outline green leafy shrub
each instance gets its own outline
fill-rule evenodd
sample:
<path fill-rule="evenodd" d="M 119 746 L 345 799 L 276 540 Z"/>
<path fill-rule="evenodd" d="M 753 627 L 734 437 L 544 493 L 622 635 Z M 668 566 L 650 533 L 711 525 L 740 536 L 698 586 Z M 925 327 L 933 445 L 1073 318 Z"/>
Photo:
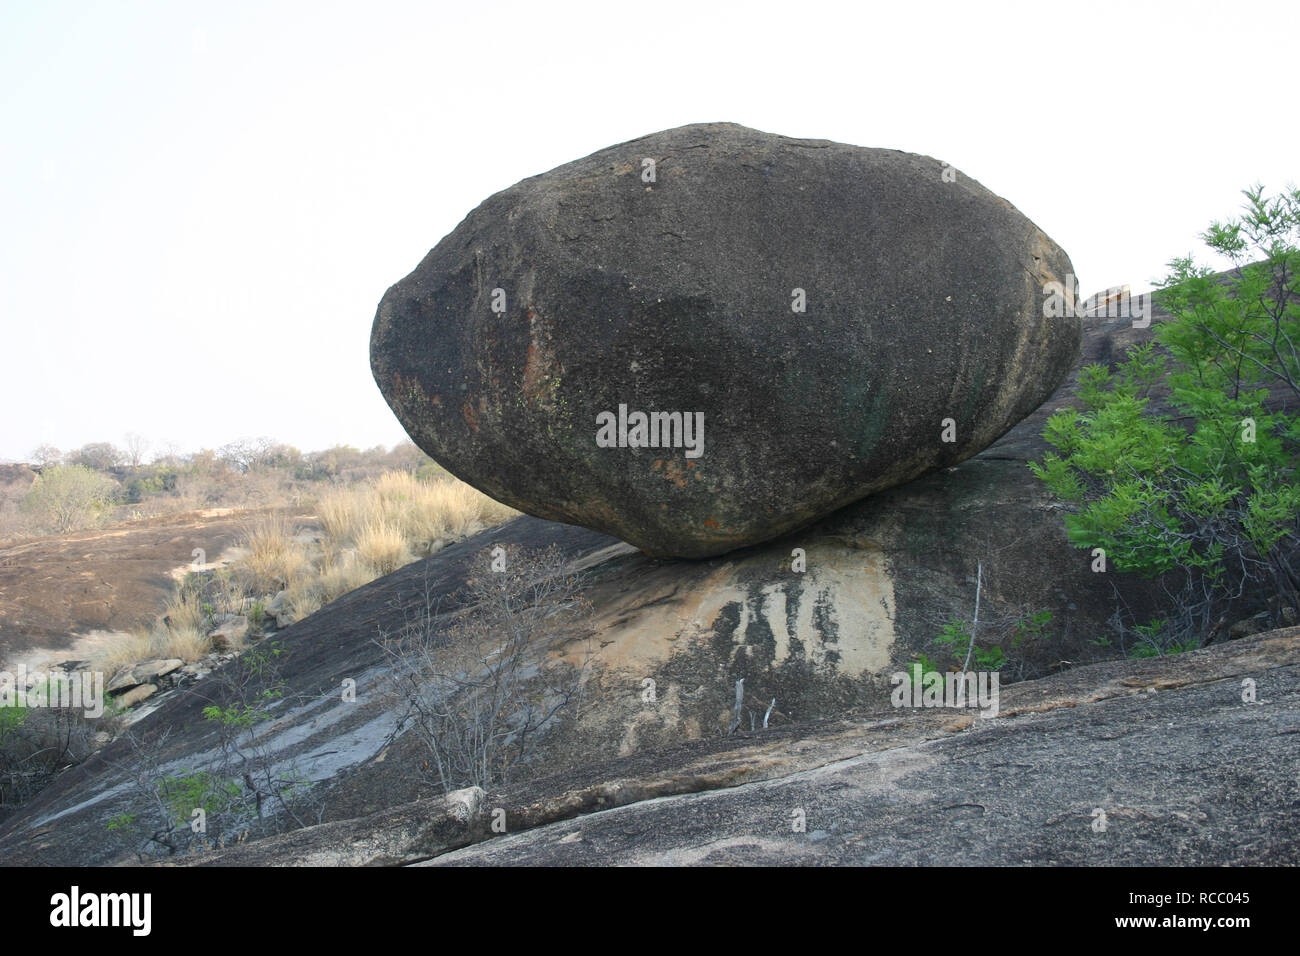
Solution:
<path fill-rule="evenodd" d="M 201 809 L 209 816 L 214 816 L 235 806 L 242 796 L 243 786 L 237 779 L 214 774 L 204 770 L 185 775 L 164 777 L 159 783 L 159 791 L 163 799 L 172 811 L 178 823 L 188 823 L 195 809 Z"/>
<path fill-rule="evenodd" d="M 933 643 L 947 649 L 956 667 L 965 668 L 968 656 L 975 670 L 1000 670 L 1009 664 L 1027 641 L 1044 639 L 1048 637 L 1047 627 L 1053 620 L 1052 611 L 1040 610 L 1012 620 L 1006 623 L 986 622 L 983 626 L 985 632 L 990 633 L 1000 643 L 972 644 L 973 622 L 952 618 L 944 626 Z M 938 668 L 931 666 L 926 671 Z"/>
<path fill-rule="evenodd" d="M 60 533 L 81 529 L 97 524 L 106 514 L 118 487 L 112 479 L 84 465 L 76 464 L 55 466 L 38 475 L 23 500 L 22 508 L 42 528 Z"/>
<path fill-rule="evenodd" d="M 1300 584 L 1296 561 L 1300 537 L 1300 260 L 1300 189 L 1267 199 L 1259 187 L 1244 191 L 1247 199 L 1241 218 L 1213 224 L 1203 237 L 1209 246 L 1235 262 L 1226 280 L 1188 258 L 1174 259 L 1158 299 L 1173 318 L 1155 327 L 1155 340 L 1132 348 L 1115 369 L 1089 364 L 1080 375 L 1081 408 L 1059 410 L 1049 420 L 1043 435 L 1055 451 L 1029 467 L 1071 510 L 1065 519 L 1068 539 L 1082 549 L 1101 549 L 1109 568 L 1150 578 L 1163 576 L 1174 597 L 1157 631 L 1126 625 L 1138 655 L 1193 648 L 1221 627 L 1238 605 L 1258 605 L 1271 596 L 1295 608 Z"/>
<path fill-rule="evenodd" d="M 133 826 L 138 816 L 136 813 L 124 812 L 113 817 L 108 820 L 105 825 L 108 831 L 129 830 Z"/>

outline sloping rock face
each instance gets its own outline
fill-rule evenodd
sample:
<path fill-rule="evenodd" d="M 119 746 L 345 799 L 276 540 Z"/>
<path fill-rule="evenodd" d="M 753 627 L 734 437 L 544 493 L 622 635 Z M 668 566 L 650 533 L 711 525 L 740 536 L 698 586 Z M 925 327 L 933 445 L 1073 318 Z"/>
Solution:
<path fill-rule="evenodd" d="M 192 564 L 192 549 L 200 545 L 214 558 L 237 540 L 246 517 L 218 513 L 193 512 L 149 518 L 113 529 L 96 529 L 30 540 L 0 549 L 0 663 L 12 670 L 22 663 L 34 668 L 46 660 L 78 654 L 78 644 L 98 631 L 125 631 L 152 626 L 175 587 L 171 572 Z"/>
<path fill-rule="evenodd" d="M 1295 865 L 1300 862 L 1300 817 L 1294 813 L 1294 773 L 1300 750 L 1300 627 L 1171 657 L 1094 665 L 1004 689 L 1000 715 L 986 720 L 942 710 L 906 709 L 875 717 L 754 733 L 655 751 L 489 793 L 476 788 L 185 860 L 196 865 L 957 865 Z"/>
<path fill-rule="evenodd" d="M 865 721 L 767 742 L 761 735 L 711 758 L 683 752 L 662 760 L 684 764 L 674 780 L 664 773 L 643 773 L 624 783 L 622 792 L 608 788 L 595 812 L 573 812 L 577 794 L 540 801 L 518 792 L 487 795 L 481 805 L 516 812 L 520 831 L 495 836 L 482 820 L 468 824 L 442 852 L 427 844 L 406 858 L 444 865 L 1295 865 L 1300 862 L 1300 817 L 1295 812 L 1295 775 L 1300 745 L 1300 627 L 1158 661 L 1103 664 L 1006 689 L 997 719 L 947 719 L 906 711 L 901 720 Z"/>
<path fill-rule="evenodd" d="M 370 358 L 378 386 L 414 441 L 448 470 L 496 498 L 530 514 L 604 531 L 657 556 L 706 557 L 772 539 L 857 500 L 981 451 L 1041 403 L 1063 379 L 1079 351 L 1079 319 L 1044 317 L 1044 286 L 1072 272 L 1067 255 L 1009 203 L 935 160 L 913 154 L 771 135 L 731 124 L 703 124 L 674 129 L 608 148 L 497 193 L 477 208 L 381 301 L 373 327 Z"/>
<path fill-rule="evenodd" d="M 1005 608 L 1052 611 L 1052 625 L 1025 658 L 1030 672 L 1050 676 L 1004 688 L 999 719 L 976 721 L 978 766 L 988 773 L 976 800 L 955 800 L 956 776 L 899 833 L 937 825 L 957 802 L 989 805 L 990 788 L 1003 787 L 1066 813 L 1065 790 L 1043 790 L 1058 758 L 1078 773 L 1116 764 L 1156 796 L 1139 799 L 1136 790 L 1086 808 L 1127 806 L 1121 816 L 1177 827 L 1193 801 L 1214 802 L 1212 821 L 1237 819 L 1235 808 L 1286 796 L 1259 761 L 1238 778 L 1223 767 L 1193 781 L 1164 779 L 1171 762 L 1143 771 L 1136 756 L 1157 743 L 1186 767 L 1233 760 L 1214 741 L 1240 746 L 1255 719 L 1259 747 L 1289 746 L 1295 709 L 1272 681 L 1295 671 L 1295 633 L 1256 654 L 1252 638 L 1160 661 L 1077 666 L 1116 653 L 1096 647 L 1121 599 L 1141 622 L 1152 618 L 1159 585 L 1091 568 L 1091 556 L 1066 542 L 1060 509 L 1025 467 L 1043 454 L 1042 427 L 1051 410 L 1075 401 L 1074 374 L 1049 401 L 984 452 L 961 464 L 871 497 L 779 540 L 704 561 L 659 561 L 592 530 L 525 517 L 460 543 L 348 595 L 282 632 L 284 693 L 257 734 L 279 768 L 318 782 L 324 794 L 324 825 L 273 838 L 321 861 L 371 863 L 422 860 L 478 839 L 469 807 L 508 807 L 511 833 L 602 808 L 759 780 L 753 773 L 797 773 L 837 760 L 956 734 L 970 714 L 923 710 L 903 723 L 889 704 L 891 675 L 922 654 L 937 655 L 933 639 L 949 616 L 971 616 L 977 567 L 982 566 L 981 620 Z M 547 733 L 533 779 L 504 796 L 463 794 L 447 808 L 430 794 L 420 768 L 428 755 L 410 733 L 393 737 L 397 718 L 383 696 L 392 672 L 375 639 L 434 608 L 438 623 L 453 619 L 472 560 L 497 543 L 529 549 L 554 545 L 593 576 L 586 595 L 597 610 L 594 656 L 582 711 Z M 36 865 L 134 861 L 136 841 L 106 823 L 142 806 L 133 781 L 139 758 L 119 741 L 85 764 L 66 772 L 20 814 L 0 824 L 0 862 Z M 219 697 L 217 674 L 176 693 L 132 727 L 161 773 L 184 775 L 211 765 L 221 750 L 215 726 L 200 713 Z M 1074 818 L 1045 815 L 1038 838 L 1042 859 L 1155 860 L 1174 844 L 1080 843 L 1061 856 L 1054 831 L 1079 841 Z M 1246 676 L 1259 681 L 1261 705 L 1236 710 L 1224 696 L 1202 719 L 1189 716 L 1211 698 L 1188 699 L 1188 711 L 1155 712 L 1173 685 L 1217 680 L 1230 698 Z M 1151 333 L 1115 320 L 1088 324 L 1084 360 L 1110 362 Z M 1012 715 L 1026 727 L 1051 719 L 1051 747 L 998 758 Z M 736 681 L 744 679 L 745 706 L 760 719 L 774 697 L 768 737 L 728 738 Z M 823 737 L 818 720 L 884 709 L 886 717 Z M 1059 699 L 1052 716 L 1035 717 L 1015 701 L 1021 693 L 1035 706 Z M 945 770 L 947 760 L 897 791 L 879 791 L 887 802 Z M 1121 705 L 1109 700 L 1149 686 L 1160 693 Z M 356 702 L 343 702 L 339 687 L 348 677 L 356 681 Z M 809 815 L 808 833 L 844 831 Z M 918 859 L 891 837 L 895 862 Z M 1217 862 L 1209 845 L 1197 842 L 1197 860 Z M 867 861 L 850 848 L 832 859 Z M 794 571 L 794 550 L 803 551 L 804 571 Z M 1089 786 L 1112 780 L 1088 771 Z M 1213 821 L 1207 839 L 1222 836 Z"/>
<path fill-rule="evenodd" d="M 1003 606 L 1053 611 L 1051 634 L 1035 652 L 1037 670 L 1098 657 L 1091 640 L 1106 633 L 1118 591 L 1139 616 L 1152 597 L 1150 585 L 1130 578 L 1090 572 L 1090 557 L 1066 543 L 1059 511 L 1024 465 L 1043 453 L 1042 421 L 1053 408 L 1072 400 L 1074 376 L 1050 400 L 989 450 L 964 463 L 872 497 L 785 538 L 706 561 L 656 561 L 609 537 L 571 525 L 521 518 L 456 545 L 349 594 L 278 635 L 284 691 L 257 736 L 278 770 L 316 782 L 325 794 L 323 819 L 341 825 L 429 794 L 420 766 L 427 755 L 409 733 L 393 738 L 397 719 L 383 693 L 392 683 L 389 662 L 374 640 L 434 608 L 439 622 L 452 620 L 472 561 L 493 544 L 531 549 L 554 545 L 593 576 L 586 596 L 597 610 L 595 649 L 583 711 L 548 733 L 535 772 L 604 785 L 587 771 L 612 758 L 630 759 L 689 741 L 721 747 L 733 716 L 735 681 L 743 679 L 747 706 L 760 718 L 774 697 L 770 728 L 785 729 L 888 701 L 889 675 L 924 653 L 934 655 L 933 637 L 948 616 L 970 614 L 977 563 L 983 562 L 983 612 Z M 118 815 L 140 811 L 139 752 L 120 740 L 86 763 L 65 773 L 18 815 L 0 825 L 0 861 L 33 864 L 133 861 L 139 840 L 106 824 Z M 180 777 L 214 765 L 222 749 L 216 726 L 202 718 L 203 708 L 222 698 L 216 673 L 166 701 L 131 728 L 159 772 Z M 1090 326 L 1084 347 L 1087 360 L 1108 360 L 1138 333 L 1119 321 Z M 341 701 L 341 683 L 356 680 L 356 702 Z M 655 698 L 646 700 L 645 680 L 655 681 Z M 213 840 L 229 837 L 214 818 Z M 803 551 L 804 570 L 795 571 L 795 549 Z"/>

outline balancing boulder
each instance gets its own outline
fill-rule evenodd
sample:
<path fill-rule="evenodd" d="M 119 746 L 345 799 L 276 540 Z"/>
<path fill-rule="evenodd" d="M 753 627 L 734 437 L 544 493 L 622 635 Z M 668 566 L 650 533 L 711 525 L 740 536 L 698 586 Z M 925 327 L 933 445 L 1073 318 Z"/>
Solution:
<path fill-rule="evenodd" d="M 676 128 L 611 147 L 519 183 L 487 199 L 382 298 L 372 329 L 371 367 L 382 393 L 416 444 L 460 479 L 525 512 L 608 532 L 656 556 L 707 557 L 789 533 L 850 502 L 977 454 L 1045 400 L 1070 370 L 1080 347 L 1080 323 L 1072 308 L 1050 309 L 1052 282 L 1065 285 L 1073 269 L 1066 254 L 1013 206 L 944 162 L 916 154 L 776 136 L 729 123 Z"/>

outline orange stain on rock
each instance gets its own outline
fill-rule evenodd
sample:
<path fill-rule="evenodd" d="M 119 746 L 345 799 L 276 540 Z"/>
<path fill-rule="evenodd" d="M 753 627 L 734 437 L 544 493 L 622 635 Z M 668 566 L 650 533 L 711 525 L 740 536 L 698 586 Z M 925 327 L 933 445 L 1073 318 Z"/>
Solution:
<path fill-rule="evenodd" d="M 535 309 L 531 305 L 526 308 L 526 315 L 529 321 L 529 342 L 526 353 L 522 385 L 525 398 L 530 405 L 536 405 L 539 401 L 547 398 L 547 387 L 554 374 L 554 358 L 548 345 L 541 335 L 541 323 L 537 321 Z"/>
<path fill-rule="evenodd" d="M 473 431 L 478 431 L 478 413 L 469 399 L 466 399 L 462 406 L 462 413 L 468 427 Z"/>
<path fill-rule="evenodd" d="M 661 459 L 657 459 L 652 467 L 656 470 L 662 469 L 664 477 L 672 482 L 679 488 L 684 488 L 687 483 L 686 472 L 679 460 L 670 460 L 666 462 Z"/>

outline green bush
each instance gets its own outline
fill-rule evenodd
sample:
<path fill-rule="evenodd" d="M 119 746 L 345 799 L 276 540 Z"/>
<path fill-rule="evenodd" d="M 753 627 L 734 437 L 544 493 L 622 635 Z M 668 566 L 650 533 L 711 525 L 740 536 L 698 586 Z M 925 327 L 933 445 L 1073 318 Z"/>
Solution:
<path fill-rule="evenodd" d="M 195 809 L 202 809 L 207 816 L 214 816 L 235 806 L 242 795 L 243 786 L 236 778 L 221 776 L 204 770 L 185 775 L 164 777 L 159 783 L 160 795 L 172 812 L 178 824 L 188 823 Z"/>
<path fill-rule="evenodd" d="M 1050 638 L 1047 628 L 1054 618 L 1050 610 L 1041 610 L 1006 621 L 986 621 L 983 626 L 986 643 L 990 637 L 1000 643 L 989 643 L 985 647 L 972 640 L 974 622 L 953 618 L 944 625 L 934 643 L 948 650 L 955 666 L 965 669 L 968 657 L 975 670 L 987 671 L 1001 670 L 1011 661 L 1021 659 L 1017 655 L 1028 641 L 1042 642 Z M 921 655 L 927 671 L 938 669 L 934 662 Z"/>
<path fill-rule="evenodd" d="M 65 465 L 50 468 L 38 475 L 23 500 L 22 507 L 42 528 L 62 533 L 91 526 L 98 523 L 107 512 L 118 486 L 113 480 L 84 465 Z"/>
<path fill-rule="evenodd" d="M 1081 549 L 1103 549 L 1108 568 L 1149 577 L 1166 576 L 1175 593 L 1157 634 L 1148 626 L 1127 628 L 1147 654 L 1196 647 L 1240 605 L 1257 605 L 1273 595 L 1295 608 L 1300 582 L 1296 564 L 1300 533 L 1300 404 L 1300 189 L 1267 199 L 1259 187 L 1244 191 L 1247 199 L 1241 218 L 1214 224 L 1202 235 L 1208 245 L 1235 262 L 1226 279 L 1186 258 L 1175 259 L 1157 297 L 1172 318 L 1154 328 L 1156 341 L 1133 347 L 1114 371 L 1096 364 L 1081 371 L 1081 408 L 1056 411 L 1043 434 L 1055 451 L 1029 467 L 1071 510 L 1066 519 L 1068 539 Z"/>
<path fill-rule="evenodd" d="M 178 472 L 176 468 L 163 466 L 154 469 L 148 474 L 139 474 L 127 480 L 125 486 L 125 499 L 127 503 L 136 504 L 147 498 L 176 491 Z"/>

